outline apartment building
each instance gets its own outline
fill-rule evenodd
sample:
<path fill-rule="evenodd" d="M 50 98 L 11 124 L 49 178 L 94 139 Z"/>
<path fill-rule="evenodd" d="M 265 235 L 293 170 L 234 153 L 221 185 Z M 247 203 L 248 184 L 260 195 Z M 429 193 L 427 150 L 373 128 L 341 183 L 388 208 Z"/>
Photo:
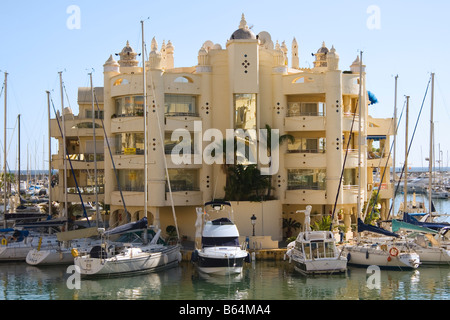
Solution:
<path fill-rule="evenodd" d="M 247 139 L 259 144 L 258 136 L 251 136 L 268 126 L 283 135 L 290 134 L 295 140 L 280 145 L 278 154 L 270 160 L 277 163 L 277 169 L 271 177 L 272 200 L 254 204 L 235 203 L 238 227 L 245 235 L 250 233 L 250 218 L 254 213 L 258 218 L 257 234 L 271 236 L 275 240 L 282 239 L 282 219 L 291 217 L 302 223 L 303 216 L 298 211 L 312 204 L 313 219 L 336 211 L 336 221 L 347 226 L 355 222 L 359 199 L 362 209 L 373 188 L 379 189 L 382 215 L 388 211 L 393 193 L 390 178 L 389 145 L 394 131 L 392 118 L 376 119 L 368 115 L 370 101 L 366 85 L 365 66 L 360 64 L 359 57 L 345 70 L 341 69 L 338 53 L 334 47 L 328 48 L 324 42 L 317 50 L 313 68 L 306 68 L 299 66 L 300 45 L 294 37 L 289 51 L 285 42 L 273 41 L 269 32 L 262 31 L 257 34 L 249 28 L 243 14 L 238 29 L 231 33 L 224 46 L 208 40 L 199 48 L 197 65 L 189 67 L 174 67 L 175 49 L 170 41 L 159 46 L 154 37 L 151 43 L 151 51 L 145 62 L 145 99 L 144 94 L 144 74 L 141 61 L 142 57 L 127 43 L 120 53 L 110 55 L 104 66 L 104 88 L 95 88 L 101 112 L 95 116 L 102 117 L 108 141 L 104 140 L 102 122 L 98 122 L 97 145 L 102 144 L 101 180 L 104 192 L 101 199 L 109 210 L 108 218 L 111 226 L 147 217 L 152 224 L 164 227 L 177 223 L 181 234 L 193 239 L 195 231 L 196 209 L 209 200 L 225 198 L 226 175 L 219 161 L 211 163 L 205 159 L 218 136 L 211 136 L 211 132 L 221 132 L 224 139 L 228 130 L 249 133 Z M 92 118 L 90 88 L 79 88 L 80 114 L 69 127 L 67 145 L 74 154 L 90 158 L 93 143 L 92 128 L 80 129 L 78 125 Z M 90 163 L 85 161 L 78 169 L 81 181 L 91 184 L 84 173 Z M 174 147 L 184 151 L 181 165 L 173 155 Z M 62 168 L 62 150 L 53 159 L 58 169 Z M 183 128 L 184 139 L 172 139 Z M 264 166 L 256 155 L 256 163 L 260 168 Z M 361 109 L 359 113 L 359 95 L 361 88 Z M 147 119 L 145 115 L 145 100 L 147 104 Z M 374 172 L 383 179 L 378 181 Z M 108 145 L 113 152 L 110 158 Z M 363 142 L 358 146 L 359 136 Z"/>

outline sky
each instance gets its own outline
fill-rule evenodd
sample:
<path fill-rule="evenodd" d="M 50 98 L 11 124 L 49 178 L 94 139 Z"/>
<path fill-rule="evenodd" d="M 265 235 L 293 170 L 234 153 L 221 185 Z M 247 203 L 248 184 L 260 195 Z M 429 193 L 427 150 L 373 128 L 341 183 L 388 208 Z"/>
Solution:
<path fill-rule="evenodd" d="M 170 40 L 175 48 L 175 68 L 196 66 L 198 52 L 205 41 L 209 40 L 224 47 L 231 34 L 238 29 L 242 13 L 255 34 L 264 31 L 269 32 L 274 43 L 285 41 L 289 51 L 294 36 L 298 42 L 300 67 L 312 67 L 314 59 L 313 54 L 325 43 L 329 49 L 333 45 L 340 57 L 340 70 L 347 70 L 362 50 L 367 74 L 367 89 L 375 95 L 379 102 L 369 107 L 369 114 L 376 118 L 392 118 L 394 114 L 395 94 L 395 76 L 398 75 L 397 115 L 403 115 L 398 127 L 396 168 L 403 164 L 405 144 L 405 97 L 410 96 L 408 125 L 410 142 L 415 130 L 408 161 L 410 167 L 426 166 L 430 143 L 431 73 L 435 73 L 433 120 L 435 125 L 435 159 L 442 159 L 441 166 L 447 166 L 450 147 L 450 111 L 447 105 L 450 101 L 450 65 L 445 57 L 450 51 L 450 24 L 449 20 L 450 2 L 446 0 L 421 1 L 347 0 L 323 0 L 319 2 L 298 0 L 272 1 L 261 0 L 219 1 L 214 0 L 166 1 L 143 0 L 113 1 L 96 0 L 92 1 L 63 0 L 55 1 L 2 1 L 0 7 L 0 85 L 4 85 L 4 73 L 8 72 L 6 144 L 3 139 L 4 121 L 0 121 L 1 161 L 3 168 L 3 146 L 7 145 L 8 165 L 11 170 L 17 169 L 18 117 L 20 113 L 21 169 L 48 169 L 48 116 L 46 91 L 50 91 L 55 108 L 60 111 L 61 101 L 59 74 L 61 71 L 65 89 L 65 106 L 69 106 L 78 115 L 77 96 L 78 87 L 90 87 L 89 72 L 93 74 L 93 86 L 103 86 L 103 65 L 111 54 L 119 53 L 128 40 L 136 52 L 141 53 L 141 21 L 145 21 L 145 40 L 148 52 L 153 36 L 159 45 Z M 57 142 L 52 138 L 52 155 L 57 153 Z M 0 113 L 4 108 L 4 90 L 0 98 Z M 51 117 L 56 118 L 52 110 Z"/>

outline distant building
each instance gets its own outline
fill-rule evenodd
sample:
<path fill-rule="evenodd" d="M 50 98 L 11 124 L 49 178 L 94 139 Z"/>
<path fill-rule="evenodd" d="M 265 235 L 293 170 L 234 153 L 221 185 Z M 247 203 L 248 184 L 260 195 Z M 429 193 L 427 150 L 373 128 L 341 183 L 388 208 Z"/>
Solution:
<path fill-rule="evenodd" d="M 278 161 L 279 169 L 272 177 L 272 194 L 277 204 L 272 212 L 264 211 L 265 224 L 260 218 L 260 235 L 272 235 L 273 240 L 282 240 L 282 218 L 292 217 L 302 223 L 302 215 L 296 212 L 312 204 L 312 219 L 331 213 L 337 200 L 336 218 L 339 223 L 348 225 L 355 222 L 358 188 L 358 143 L 359 121 L 358 106 L 360 66 L 359 56 L 346 72 L 339 67 L 339 56 L 334 47 L 328 49 L 324 42 L 316 53 L 313 68 L 301 68 L 299 64 L 300 46 L 294 37 L 290 54 L 285 42 L 274 44 L 269 33 L 264 31 L 256 34 L 248 27 L 243 15 L 238 29 L 232 33 L 224 47 L 207 40 L 198 51 L 198 62 L 197 66 L 174 68 L 175 49 L 170 40 L 159 47 L 154 37 L 146 66 L 147 101 L 148 201 L 147 213 L 144 212 L 144 194 L 145 186 L 144 161 L 145 139 L 144 121 L 143 72 L 138 55 L 128 43 L 118 55 L 118 62 L 112 54 L 104 65 L 104 88 L 95 88 L 101 112 L 97 115 L 103 118 L 117 173 L 116 177 L 107 146 L 103 141 L 103 129 L 97 130 L 97 144 L 102 146 L 101 178 L 103 194 L 101 198 L 109 208 L 111 226 L 147 216 L 150 223 L 163 227 L 173 224 L 172 199 L 181 234 L 194 238 L 196 213 L 195 208 L 214 198 L 223 198 L 226 181 L 223 165 L 194 161 L 194 155 L 202 157 L 205 147 L 212 144 L 203 136 L 208 129 L 219 129 L 225 138 L 227 129 L 264 129 L 266 125 L 279 130 L 280 135 L 291 134 L 296 142 L 281 144 Z M 361 199 L 363 205 L 373 187 L 380 188 L 381 210 L 386 215 L 393 193 L 390 181 L 390 167 L 393 161 L 387 161 L 391 136 L 394 132 L 392 119 L 373 119 L 368 114 L 369 102 L 363 65 L 362 86 L 362 110 Z M 92 129 L 78 127 L 92 118 L 90 88 L 79 88 L 80 115 L 72 120 L 70 115 L 65 116 L 69 122 L 67 146 L 74 158 L 85 158 L 84 164 L 76 163 L 76 172 L 83 187 L 92 186 L 92 177 L 86 174 L 92 167 L 89 161 L 93 146 Z M 190 164 L 174 164 L 171 152 L 178 142 L 170 139 L 176 129 L 187 129 L 193 141 L 197 139 L 195 131 L 200 125 L 202 142 L 195 147 L 182 149 L 191 151 Z M 240 212 L 241 229 L 250 228 L 249 218 L 254 212 Z M 52 158 L 58 169 L 62 168 L 62 150 Z M 374 181 L 374 169 L 383 177 L 383 181 Z M 166 171 L 170 179 L 171 195 L 166 177 Z M 126 204 L 127 213 L 124 212 L 122 197 Z M 58 192 L 58 199 L 62 201 L 62 192 Z M 68 188 L 75 187 L 71 179 Z"/>

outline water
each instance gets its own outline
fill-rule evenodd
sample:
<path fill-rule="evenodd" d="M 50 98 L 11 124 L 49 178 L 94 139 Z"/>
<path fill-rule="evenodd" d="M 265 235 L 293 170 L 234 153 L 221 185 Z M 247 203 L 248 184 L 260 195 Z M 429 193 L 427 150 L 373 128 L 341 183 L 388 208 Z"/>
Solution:
<path fill-rule="evenodd" d="M 156 273 L 109 279 L 81 280 L 81 288 L 71 290 L 66 283 L 73 274 L 67 272 L 67 266 L 54 266 L 38 267 L 28 265 L 24 262 L 10 263 L 0 263 L 0 300 L 83 300 L 88 301 L 113 300 L 177 300 L 179 304 L 186 300 L 199 302 L 210 301 L 247 301 L 251 300 L 268 301 L 273 303 L 277 301 L 322 300 L 450 300 L 450 266 L 421 266 L 416 270 L 406 271 L 380 270 L 379 286 L 374 286 L 371 277 L 372 273 L 364 268 L 350 267 L 344 275 L 306 277 L 294 271 L 293 266 L 286 261 L 261 261 L 257 259 L 254 263 L 246 265 L 240 277 L 215 276 L 204 277 L 188 262 L 182 262 L 179 266 Z M 435 199 L 435 205 L 438 211 L 444 213 L 449 213 L 450 201 Z M 449 217 L 441 217 L 442 221 L 449 221 Z M 399 195 L 396 200 L 397 206 L 401 200 Z M 421 201 L 419 194 L 416 201 Z"/>
<path fill-rule="evenodd" d="M 110 279 L 81 280 L 81 289 L 69 289 L 66 283 L 70 275 L 64 266 L 40 267 L 30 266 L 25 263 L 3 263 L 0 267 L 1 274 L 0 283 L 0 300 L 195 300 L 199 301 L 212 300 L 380 300 L 450 300 L 450 267 L 421 267 L 417 270 L 407 271 L 381 270 L 380 284 L 379 288 L 373 286 L 370 280 L 371 273 L 364 268 L 350 267 L 345 275 L 306 277 L 294 271 L 292 266 L 286 261 L 257 261 L 246 266 L 242 274 L 238 277 L 216 276 L 202 277 L 189 262 L 182 262 L 179 266 L 156 273 Z"/>

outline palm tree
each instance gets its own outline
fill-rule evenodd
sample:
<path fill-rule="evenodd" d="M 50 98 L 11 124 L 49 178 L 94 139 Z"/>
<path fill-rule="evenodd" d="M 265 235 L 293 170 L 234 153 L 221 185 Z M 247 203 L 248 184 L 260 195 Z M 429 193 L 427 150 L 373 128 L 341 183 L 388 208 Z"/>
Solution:
<path fill-rule="evenodd" d="M 295 230 L 301 227 L 301 223 L 296 221 L 291 218 L 288 219 L 284 218 L 283 219 L 283 229 L 287 229 L 286 234 L 286 238 L 290 238 L 292 235 L 292 229 Z"/>

